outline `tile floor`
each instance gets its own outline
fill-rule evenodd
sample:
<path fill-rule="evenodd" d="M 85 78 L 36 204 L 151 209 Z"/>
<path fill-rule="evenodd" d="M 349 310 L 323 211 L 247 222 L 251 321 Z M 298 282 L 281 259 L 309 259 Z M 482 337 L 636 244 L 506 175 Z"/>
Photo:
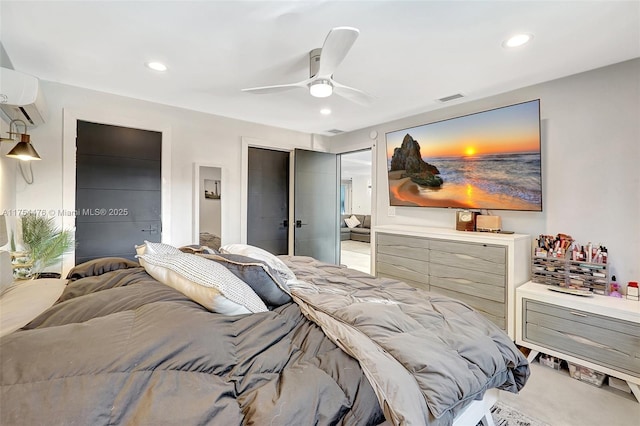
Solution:
<path fill-rule="evenodd" d="M 370 273 L 370 244 L 368 243 L 349 240 L 341 241 L 341 258 L 340 263 L 349 267 L 349 268 L 358 270 L 363 272 Z"/>
<path fill-rule="evenodd" d="M 567 370 L 557 371 L 541 365 L 536 361 L 531 364 L 531 375 L 525 387 L 517 395 L 502 391 L 500 392 L 499 399 L 508 405 L 520 410 L 524 413 L 547 423 L 551 426 L 640 426 L 640 405 L 630 393 L 623 392 L 605 385 L 600 388 L 571 378 Z"/>

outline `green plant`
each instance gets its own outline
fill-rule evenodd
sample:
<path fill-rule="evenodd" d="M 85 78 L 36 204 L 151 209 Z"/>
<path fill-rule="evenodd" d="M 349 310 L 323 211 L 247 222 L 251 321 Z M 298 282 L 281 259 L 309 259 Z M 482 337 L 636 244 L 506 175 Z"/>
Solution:
<path fill-rule="evenodd" d="M 28 251 L 33 263 L 31 271 L 31 276 L 36 276 L 40 273 L 47 267 L 52 265 L 59 261 L 62 255 L 70 250 L 73 246 L 73 237 L 71 232 L 67 230 L 59 230 L 55 225 L 54 220 L 55 219 L 33 214 L 22 216 L 22 235 L 23 243 Z"/>

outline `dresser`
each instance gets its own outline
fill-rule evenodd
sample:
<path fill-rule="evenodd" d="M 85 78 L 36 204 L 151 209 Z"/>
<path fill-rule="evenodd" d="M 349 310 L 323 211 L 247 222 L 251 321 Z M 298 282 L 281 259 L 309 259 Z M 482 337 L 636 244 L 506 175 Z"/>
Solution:
<path fill-rule="evenodd" d="M 515 340 L 515 288 L 530 279 L 531 238 L 527 234 L 505 234 L 457 231 L 453 229 L 424 227 L 407 225 L 383 225 L 372 228 L 372 267 L 374 275 L 397 279 L 415 287 L 454 298 L 466 303 L 481 313 L 504 330 Z"/>
<path fill-rule="evenodd" d="M 532 349 L 529 358 L 530 362 L 541 352 L 599 371 L 626 381 L 636 397 L 640 402 L 640 302 L 624 299 L 598 295 L 587 297 L 559 293 L 548 290 L 550 286 L 529 282 L 518 288 L 516 293 L 517 309 L 516 344 Z"/>

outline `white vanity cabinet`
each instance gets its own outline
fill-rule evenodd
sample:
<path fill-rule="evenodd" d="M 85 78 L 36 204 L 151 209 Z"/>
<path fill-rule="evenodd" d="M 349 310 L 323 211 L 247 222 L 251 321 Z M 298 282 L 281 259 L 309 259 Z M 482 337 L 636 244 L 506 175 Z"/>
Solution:
<path fill-rule="evenodd" d="M 549 291 L 550 286 L 529 282 L 517 289 L 517 305 L 516 344 L 532 349 L 529 358 L 530 362 L 540 352 L 554 356 L 604 373 L 626 381 L 636 397 L 640 402 L 640 302 L 607 296 L 595 295 L 587 297 Z"/>

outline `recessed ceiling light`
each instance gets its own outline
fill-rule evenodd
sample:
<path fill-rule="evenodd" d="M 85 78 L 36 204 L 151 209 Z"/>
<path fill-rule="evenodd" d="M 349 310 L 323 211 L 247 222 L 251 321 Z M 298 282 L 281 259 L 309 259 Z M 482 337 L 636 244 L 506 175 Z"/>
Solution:
<path fill-rule="evenodd" d="M 156 62 L 155 61 L 151 62 L 147 62 L 146 65 L 149 68 L 153 70 L 163 72 L 167 70 L 167 66 L 160 62 Z"/>
<path fill-rule="evenodd" d="M 328 108 L 324 108 L 320 110 L 320 113 L 323 115 L 329 115 L 331 114 L 331 110 Z"/>
<path fill-rule="evenodd" d="M 518 34 L 512 36 L 503 42 L 503 46 L 509 48 L 518 47 L 523 45 L 529 42 L 533 39 L 533 34 L 522 33 Z"/>

